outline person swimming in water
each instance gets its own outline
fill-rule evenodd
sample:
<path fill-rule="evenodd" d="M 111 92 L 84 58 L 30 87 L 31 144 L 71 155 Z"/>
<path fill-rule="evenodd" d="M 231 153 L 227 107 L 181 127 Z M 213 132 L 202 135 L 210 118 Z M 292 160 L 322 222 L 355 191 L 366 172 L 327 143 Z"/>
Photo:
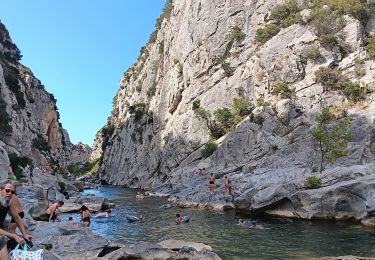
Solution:
<path fill-rule="evenodd" d="M 140 200 L 143 199 L 144 199 L 144 195 L 139 192 L 137 192 L 136 199 Z"/>
<path fill-rule="evenodd" d="M 107 210 L 105 211 L 104 211 L 96 213 L 94 217 L 97 218 L 103 217 L 106 218 L 111 216 L 111 210 Z"/>
<path fill-rule="evenodd" d="M 73 224 L 74 223 L 73 218 L 74 217 L 69 217 L 67 223 L 69 224 Z"/>
<path fill-rule="evenodd" d="M 263 226 L 256 223 L 256 221 L 252 221 L 250 228 L 255 229 L 264 229 L 264 227 Z"/>
<path fill-rule="evenodd" d="M 183 221 L 184 217 L 179 214 L 176 214 L 176 220 L 179 224 L 180 223 Z"/>
<path fill-rule="evenodd" d="M 245 221 L 244 220 L 240 218 L 241 219 L 238 219 L 237 225 L 241 225 L 245 224 Z"/>

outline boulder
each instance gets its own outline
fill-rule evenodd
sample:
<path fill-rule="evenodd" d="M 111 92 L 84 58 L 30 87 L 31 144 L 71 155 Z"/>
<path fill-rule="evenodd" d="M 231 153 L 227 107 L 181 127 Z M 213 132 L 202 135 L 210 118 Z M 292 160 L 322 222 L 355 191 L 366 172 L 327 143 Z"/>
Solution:
<path fill-rule="evenodd" d="M 218 255 L 213 252 L 210 247 L 202 244 L 198 245 L 200 243 L 192 243 L 181 241 L 170 241 L 164 242 L 164 241 L 158 244 L 154 244 L 147 242 L 142 242 L 135 244 L 130 245 L 126 245 L 122 248 L 112 252 L 104 256 L 103 259 L 153 259 L 168 260 L 187 259 L 217 260 L 221 259 Z M 198 251 L 195 246 L 200 250 Z"/>

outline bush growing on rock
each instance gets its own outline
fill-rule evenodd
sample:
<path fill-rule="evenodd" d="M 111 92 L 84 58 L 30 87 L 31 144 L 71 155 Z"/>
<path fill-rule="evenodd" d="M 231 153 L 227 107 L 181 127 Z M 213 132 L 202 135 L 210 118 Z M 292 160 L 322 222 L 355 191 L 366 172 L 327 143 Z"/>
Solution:
<path fill-rule="evenodd" d="M 193 100 L 192 109 L 192 110 L 196 110 L 200 108 L 200 100 L 195 100 L 194 102 Z"/>
<path fill-rule="evenodd" d="M 345 25 L 345 20 L 336 12 L 332 12 L 330 9 L 317 7 L 319 8 L 314 8 L 308 18 L 308 21 L 309 25 L 313 27 L 315 32 L 319 37 L 323 35 L 333 35 L 341 30 Z"/>
<path fill-rule="evenodd" d="M 210 156 L 215 152 L 217 148 L 217 144 L 216 144 L 212 142 L 209 142 L 205 144 L 204 148 L 201 152 L 202 157 L 205 158 L 206 158 Z"/>
<path fill-rule="evenodd" d="M 234 71 L 232 67 L 230 67 L 230 64 L 226 62 L 223 62 L 222 65 L 222 67 L 224 71 L 224 75 L 227 77 L 229 77 L 233 75 L 233 71 Z"/>
<path fill-rule="evenodd" d="M 307 183 L 306 188 L 311 189 L 315 189 L 320 187 L 321 185 L 321 179 L 319 177 L 313 176 L 309 176 L 307 179 Z"/>
<path fill-rule="evenodd" d="M 19 180 L 23 177 L 24 177 L 22 168 L 24 168 L 28 165 L 30 165 L 32 164 L 32 160 L 29 158 L 25 156 L 16 156 L 18 155 L 14 153 L 10 153 L 9 156 L 10 163 L 12 167 L 14 175 L 16 176 L 17 180 Z"/>
<path fill-rule="evenodd" d="M 48 143 L 42 135 L 38 134 L 38 136 L 37 137 L 33 139 L 32 143 L 32 147 L 33 147 L 39 150 L 40 151 L 49 151 L 49 148 Z"/>
<path fill-rule="evenodd" d="M 322 84 L 325 88 L 326 86 L 326 90 L 331 89 L 337 90 L 342 89 L 343 89 L 346 80 L 344 80 L 342 75 L 341 72 L 335 69 L 328 68 L 324 67 L 320 67 L 315 73 L 315 78 L 316 82 Z"/>
<path fill-rule="evenodd" d="M 351 122 L 345 118 L 338 121 L 335 118 L 329 107 L 322 108 L 322 113 L 315 118 L 318 124 L 316 127 L 311 130 L 311 135 L 315 140 L 317 149 L 321 153 L 320 162 L 320 172 L 322 172 L 327 164 L 333 162 L 342 157 L 348 156 L 349 152 L 347 148 L 348 143 L 351 138 Z"/>
<path fill-rule="evenodd" d="M 280 29 L 276 24 L 267 24 L 265 27 L 261 28 L 256 31 L 255 40 L 260 43 L 263 44 L 279 33 Z"/>
<path fill-rule="evenodd" d="M 301 55 L 303 63 L 304 62 L 308 61 L 306 60 L 311 60 L 315 61 L 316 60 L 320 57 L 321 57 L 321 52 L 320 54 L 319 48 L 315 47 L 313 47 L 306 49 Z"/>
<path fill-rule="evenodd" d="M 0 95 L 0 138 L 2 138 L 11 133 L 12 133 L 12 126 L 10 125 L 11 119 L 7 112 L 6 111 L 6 104 L 4 100 L 3 100 Z"/>
<path fill-rule="evenodd" d="M 270 19 L 274 19 L 277 23 L 287 27 L 293 24 L 300 23 L 302 20 L 300 13 L 299 15 L 300 7 L 296 0 L 290 0 L 282 4 L 280 4 L 273 8 L 271 12 Z"/>
<path fill-rule="evenodd" d="M 157 84 L 156 81 L 153 81 L 150 87 L 148 88 L 147 93 L 148 98 L 152 98 L 155 94 L 156 92 L 156 88 Z"/>
<path fill-rule="evenodd" d="M 330 90 L 340 90 L 346 96 L 349 101 L 353 102 L 357 102 L 360 100 L 365 98 L 366 94 L 373 92 L 371 89 L 365 86 L 361 86 L 360 84 L 352 82 L 349 78 L 345 76 L 338 70 L 329 68 L 322 67 L 314 73 L 316 77 L 315 79 L 317 83 L 321 83 L 325 88 L 325 91 Z"/>
<path fill-rule="evenodd" d="M 348 100 L 353 102 L 357 102 L 361 100 L 366 96 L 367 92 L 365 87 L 361 87 L 361 85 L 356 83 L 349 83 L 351 84 L 347 84 L 347 85 L 343 91 L 343 92 L 348 99 Z"/>
<path fill-rule="evenodd" d="M 366 48 L 367 54 L 370 59 L 375 59 L 375 34 L 371 36 L 366 42 Z"/>
<path fill-rule="evenodd" d="M 224 108 L 220 109 L 217 109 L 214 113 L 215 118 L 220 124 L 223 128 L 227 129 L 231 128 L 234 122 L 232 113 L 231 112 L 228 108 Z"/>
<path fill-rule="evenodd" d="M 366 1 L 356 0 L 314 0 L 314 4 L 321 6 L 326 5 L 332 10 L 336 11 L 340 14 L 345 14 L 350 15 L 358 19 L 363 19 L 367 17 L 368 12 L 368 8 L 365 2 Z"/>
<path fill-rule="evenodd" d="M 338 44 L 338 41 L 335 35 L 331 34 L 324 34 L 319 37 L 319 41 L 323 47 L 327 48 L 331 48 Z"/>
<path fill-rule="evenodd" d="M 232 102 L 232 112 L 235 116 L 237 115 L 242 118 L 250 114 L 251 114 L 254 109 L 254 105 L 250 102 L 249 98 L 244 96 L 242 96 L 238 98 L 234 98 Z"/>
<path fill-rule="evenodd" d="M 234 26 L 231 30 L 228 36 L 230 41 L 242 41 L 245 37 L 246 35 L 241 30 L 238 26 Z"/>
<path fill-rule="evenodd" d="M 281 83 L 277 83 L 273 88 L 272 94 L 277 96 L 278 95 L 280 94 L 281 97 L 285 99 L 289 99 L 295 96 L 295 92 L 292 88 L 291 90 L 286 83 L 280 82 Z"/>

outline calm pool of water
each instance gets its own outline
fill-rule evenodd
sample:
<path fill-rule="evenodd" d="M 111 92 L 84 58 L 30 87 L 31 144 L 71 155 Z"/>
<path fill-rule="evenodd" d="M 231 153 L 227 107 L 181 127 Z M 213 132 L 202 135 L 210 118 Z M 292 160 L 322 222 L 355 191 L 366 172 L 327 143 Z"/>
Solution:
<path fill-rule="evenodd" d="M 300 259 L 312 257 L 348 255 L 369 256 L 375 256 L 375 229 L 364 227 L 355 223 L 329 222 L 323 221 L 313 222 L 296 220 L 263 218 L 254 219 L 260 224 L 264 226 L 263 230 L 250 229 L 249 225 L 243 226 L 235 225 L 237 219 L 244 216 L 236 214 L 232 211 L 226 212 L 215 212 L 190 209 L 173 208 L 165 210 L 158 208 L 167 200 L 158 198 L 146 198 L 142 200 L 135 200 L 136 190 L 107 186 L 96 190 L 86 190 L 83 194 L 94 194 L 114 201 L 118 205 L 113 210 L 113 216 L 109 218 L 92 219 L 91 227 L 93 231 L 111 240 L 126 243 L 141 241 L 157 242 L 167 239 L 180 239 L 208 244 L 224 259 Z M 145 222 L 140 224 L 128 223 L 125 218 L 125 214 L 141 214 L 145 215 Z M 176 225 L 175 220 L 175 213 L 180 213 L 191 217 L 190 223 Z M 79 216 L 74 214 L 74 219 L 79 220 Z"/>

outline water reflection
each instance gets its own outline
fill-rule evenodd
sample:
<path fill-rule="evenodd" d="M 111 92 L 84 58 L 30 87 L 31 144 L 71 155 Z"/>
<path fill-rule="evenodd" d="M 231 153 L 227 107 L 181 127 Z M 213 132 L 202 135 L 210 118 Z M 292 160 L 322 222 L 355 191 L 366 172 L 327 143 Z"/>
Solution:
<path fill-rule="evenodd" d="M 91 226 L 93 231 L 111 240 L 126 243 L 141 241 L 159 242 L 166 239 L 179 239 L 209 244 L 224 259 L 301 259 L 310 257 L 348 255 L 369 256 L 375 256 L 375 229 L 367 228 L 351 223 L 337 223 L 321 221 L 316 222 L 282 219 L 256 219 L 257 223 L 265 226 L 265 230 L 249 229 L 249 224 L 242 226 L 235 225 L 237 219 L 246 217 L 241 215 L 236 215 L 233 211 L 227 212 L 216 212 L 174 208 L 168 209 L 160 209 L 159 206 L 167 202 L 163 199 L 157 198 L 146 198 L 142 200 L 135 200 L 136 190 L 108 186 L 97 190 L 86 190 L 84 194 L 93 194 L 107 198 L 114 201 L 118 205 L 113 211 L 112 218 L 93 218 Z M 125 218 L 126 214 L 138 215 L 142 213 L 145 217 L 145 223 L 128 223 Z M 191 216 L 190 224 L 175 224 L 175 213 Z M 79 221 L 79 216 L 75 214 L 74 219 Z"/>

